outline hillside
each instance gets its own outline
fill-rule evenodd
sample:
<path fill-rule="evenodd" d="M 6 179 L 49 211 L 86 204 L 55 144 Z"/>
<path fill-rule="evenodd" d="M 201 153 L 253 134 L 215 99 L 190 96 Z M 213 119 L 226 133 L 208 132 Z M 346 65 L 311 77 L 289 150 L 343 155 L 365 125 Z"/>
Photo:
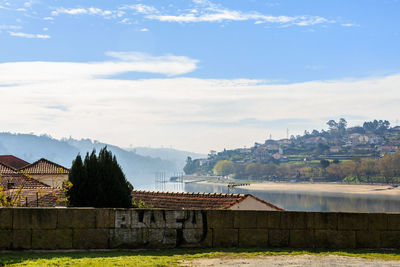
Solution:
<path fill-rule="evenodd" d="M 135 152 L 139 155 L 152 157 L 153 158 L 159 158 L 163 160 L 167 160 L 173 162 L 177 168 L 177 169 L 182 170 L 186 163 L 187 157 L 191 157 L 192 159 L 203 158 L 207 156 L 203 154 L 202 154 L 185 151 L 182 151 L 170 148 L 161 148 L 139 147 L 135 147 L 134 149 L 130 149 L 130 151 Z"/>
<path fill-rule="evenodd" d="M 305 131 L 303 136 L 292 136 L 288 139 L 273 140 L 269 139 L 262 143 L 255 143 L 253 147 L 227 150 L 211 154 L 206 158 L 189 161 L 184 168 L 186 174 L 210 175 L 214 174 L 242 179 L 271 180 L 309 180 L 379 183 L 400 182 L 400 126 L 390 127 L 390 123 L 385 120 L 377 120 L 364 122 L 362 126 L 347 127 L 347 121 L 342 118 L 337 122 L 331 120 L 327 122 L 328 130 L 315 130 L 311 132 Z"/>
<path fill-rule="evenodd" d="M 134 184 L 140 184 L 147 183 L 148 180 L 154 179 L 154 172 L 165 172 L 168 174 L 181 171 L 181 164 L 177 164 L 176 157 L 171 161 L 163 154 L 158 157 L 156 151 L 150 154 L 155 157 L 141 155 L 133 151 L 129 151 L 116 146 L 86 139 L 77 140 L 72 138 L 59 140 L 46 135 L 39 136 L 31 134 L 22 134 L 0 133 L 0 154 L 11 154 L 21 158 L 29 162 L 33 162 L 41 158 L 45 158 L 60 164 L 66 167 L 70 167 L 73 160 L 79 152 L 83 156 L 94 148 L 98 151 L 106 145 L 116 156 L 128 179 Z"/>

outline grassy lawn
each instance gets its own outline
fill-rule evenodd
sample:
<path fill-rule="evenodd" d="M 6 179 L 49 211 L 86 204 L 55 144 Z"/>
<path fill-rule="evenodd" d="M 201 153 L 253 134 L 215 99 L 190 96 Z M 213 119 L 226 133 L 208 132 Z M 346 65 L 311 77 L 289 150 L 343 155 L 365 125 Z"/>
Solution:
<path fill-rule="evenodd" d="M 181 249 L 147 250 L 136 250 L 77 252 L 50 252 L 44 253 L 40 252 L 12 252 L 0 253 L 0 266 L 178 266 L 179 262 L 186 260 L 192 260 L 198 258 L 229 257 L 239 257 L 243 258 L 247 257 L 283 255 L 334 255 L 356 257 L 371 259 L 388 260 L 400 260 L 400 251 L 396 250 L 349 250 L 339 251 L 317 250 L 298 250 L 276 249 L 257 249 L 253 248 L 249 249 L 239 248 L 241 249 L 191 249 L 185 250 Z"/>

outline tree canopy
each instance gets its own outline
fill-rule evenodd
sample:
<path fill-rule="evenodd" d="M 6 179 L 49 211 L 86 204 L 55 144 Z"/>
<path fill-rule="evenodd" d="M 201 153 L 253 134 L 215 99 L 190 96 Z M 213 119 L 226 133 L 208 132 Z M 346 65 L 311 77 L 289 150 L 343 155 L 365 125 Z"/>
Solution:
<path fill-rule="evenodd" d="M 234 173 L 235 170 L 233 162 L 229 160 L 224 160 L 217 162 L 213 169 L 214 173 L 214 174 L 219 175 L 226 176 L 230 174 Z"/>
<path fill-rule="evenodd" d="M 128 182 L 120 166 L 117 162 L 116 157 L 104 147 L 97 157 L 95 149 L 91 154 L 87 153 L 84 162 L 79 154 L 72 164 L 68 181 L 65 185 L 67 198 L 70 206 L 81 207 L 110 207 L 129 208 L 132 204 L 131 192 L 133 189 L 132 185 Z"/>

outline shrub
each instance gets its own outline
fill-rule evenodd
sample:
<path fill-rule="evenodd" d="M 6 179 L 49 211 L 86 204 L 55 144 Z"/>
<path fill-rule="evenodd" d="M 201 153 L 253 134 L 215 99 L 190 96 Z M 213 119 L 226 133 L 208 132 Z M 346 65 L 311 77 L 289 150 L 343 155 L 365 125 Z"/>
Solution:
<path fill-rule="evenodd" d="M 81 207 L 111 207 L 128 208 L 132 206 L 131 192 L 133 189 L 132 185 L 128 182 L 120 166 L 117 162 L 116 157 L 104 147 L 97 157 L 94 149 L 91 154 L 87 153 L 83 163 L 80 155 L 73 161 L 68 180 L 64 185 L 65 192 L 70 206 Z"/>

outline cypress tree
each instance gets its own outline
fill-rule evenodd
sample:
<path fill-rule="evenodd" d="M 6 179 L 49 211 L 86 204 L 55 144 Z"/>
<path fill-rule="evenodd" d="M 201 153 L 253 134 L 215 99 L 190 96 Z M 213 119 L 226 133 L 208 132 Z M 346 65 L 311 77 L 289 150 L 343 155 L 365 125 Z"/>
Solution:
<path fill-rule="evenodd" d="M 87 154 L 83 163 L 79 154 L 73 162 L 69 176 L 69 180 L 72 184 L 72 186 L 67 192 L 70 206 L 81 207 L 85 206 L 96 207 L 113 207 L 128 208 L 132 206 L 131 192 L 133 189 L 132 185 L 128 182 L 115 156 L 104 147 L 97 157 L 94 149 L 91 154 Z"/>

